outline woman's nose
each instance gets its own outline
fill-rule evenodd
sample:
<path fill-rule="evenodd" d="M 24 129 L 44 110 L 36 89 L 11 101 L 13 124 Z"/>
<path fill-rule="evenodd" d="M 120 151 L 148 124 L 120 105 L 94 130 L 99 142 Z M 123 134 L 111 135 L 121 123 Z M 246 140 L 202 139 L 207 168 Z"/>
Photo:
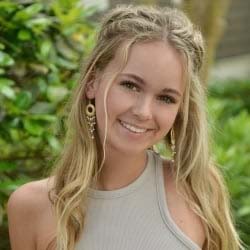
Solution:
<path fill-rule="evenodd" d="M 152 119 L 152 102 L 150 98 L 144 97 L 138 97 L 137 101 L 134 104 L 132 109 L 132 113 L 138 118 L 136 119 L 143 120 L 148 120 Z"/>

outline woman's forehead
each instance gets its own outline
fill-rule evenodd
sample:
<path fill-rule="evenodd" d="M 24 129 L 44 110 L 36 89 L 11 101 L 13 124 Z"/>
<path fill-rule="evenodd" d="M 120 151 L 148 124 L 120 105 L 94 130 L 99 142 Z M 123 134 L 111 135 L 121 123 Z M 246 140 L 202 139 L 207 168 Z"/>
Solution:
<path fill-rule="evenodd" d="M 126 56 L 125 50 L 121 47 L 117 52 L 115 56 L 103 73 L 108 77 L 115 74 L 121 73 L 122 75 L 131 74 L 136 75 L 148 82 L 156 84 L 157 83 L 161 85 L 168 84 L 166 85 L 173 84 L 177 88 L 179 92 L 183 92 L 184 87 L 183 74 L 183 60 L 181 54 L 169 44 L 165 42 L 161 41 L 154 41 L 156 42 L 138 43 L 134 44 L 130 49 L 127 55 L 127 63 L 123 66 L 123 62 Z"/>

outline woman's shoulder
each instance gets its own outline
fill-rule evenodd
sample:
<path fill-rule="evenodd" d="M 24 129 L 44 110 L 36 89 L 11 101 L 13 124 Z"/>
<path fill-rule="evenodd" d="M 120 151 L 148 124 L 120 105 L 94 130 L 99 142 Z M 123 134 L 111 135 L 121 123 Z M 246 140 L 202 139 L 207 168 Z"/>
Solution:
<path fill-rule="evenodd" d="M 165 190 L 168 207 L 170 214 L 173 220 L 177 226 L 185 235 L 202 248 L 205 240 L 205 232 L 203 224 L 201 219 L 193 210 L 185 199 L 183 194 L 185 191 L 180 184 L 177 191 L 177 189 L 175 180 L 174 175 L 172 169 L 174 167 L 172 162 L 164 157 L 163 162 L 163 170 Z"/>
<path fill-rule="evenodd" d="M 49 190 L 50 182 L 48 178 L 42 180 L 30 182 L 21 186 L 15 191 L 11 195 L 8 201 L 7 208 L 9 228 L 10 237 L 12 249 L 35 249 L 37 233 L 41 221 L 44 217 L 44 215 L 50 206 L 49 194 Z"/>
<path fill-rule="evenodd" d="M 8 202 L 8 208 L 12 208 L 13 206 L 17 209 L 20 209 L 31 212 L 36 207 L 40 208 L 43 203 L 43 202 L 47 201 L 48 193 L 50 186 L 49 178 L 45 178 L 47 179 L 37 180 L 39 181 L 34 181 L 24 184 L 15 190 L 11 195 Z"/>

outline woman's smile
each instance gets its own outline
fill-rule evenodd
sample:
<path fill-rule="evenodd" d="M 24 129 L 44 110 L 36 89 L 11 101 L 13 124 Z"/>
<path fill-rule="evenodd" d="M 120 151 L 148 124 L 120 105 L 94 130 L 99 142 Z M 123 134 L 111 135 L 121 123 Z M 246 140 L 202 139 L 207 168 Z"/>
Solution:
<path fill-rule="evenodd" d="M 135 125 L 131 123 L 120 120 L 118 121 L 122 124 L 121 125 L 128 129 L 132 131 L 132 132 L 141 133 L 151 130 L 154 130 L 150 128 L 145 128 Z"/>
<path fill-rule="evenodd" d="M 122 120 L 118 120 L 120 125 L 121 125 L 122 128 L 126 130 L 126 132 L 132 133 L 134 135 L 138 137 L 139 136 L 144 135 L 150 131 L 154 130 L 152 129 L 150 129 L 139 127 L 123 121 Z"/>

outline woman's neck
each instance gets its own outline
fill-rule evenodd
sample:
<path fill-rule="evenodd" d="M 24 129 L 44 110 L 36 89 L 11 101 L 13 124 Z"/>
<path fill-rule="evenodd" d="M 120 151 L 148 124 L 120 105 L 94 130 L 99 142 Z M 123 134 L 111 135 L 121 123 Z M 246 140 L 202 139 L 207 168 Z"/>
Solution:
<path fill-rule="evenodd" d="M 97 180 L 96 188 L 99 190 L 113 190 L 121 188 L 126 186 L 133 182 L 137 177 L 141 175 L 146 165 L 147 159 L 147 155 L 145 151 L 139 154 L 124 154 L 123 152 L 111 151 L 111 150 L 106 152 L 104 164 Z"/>

